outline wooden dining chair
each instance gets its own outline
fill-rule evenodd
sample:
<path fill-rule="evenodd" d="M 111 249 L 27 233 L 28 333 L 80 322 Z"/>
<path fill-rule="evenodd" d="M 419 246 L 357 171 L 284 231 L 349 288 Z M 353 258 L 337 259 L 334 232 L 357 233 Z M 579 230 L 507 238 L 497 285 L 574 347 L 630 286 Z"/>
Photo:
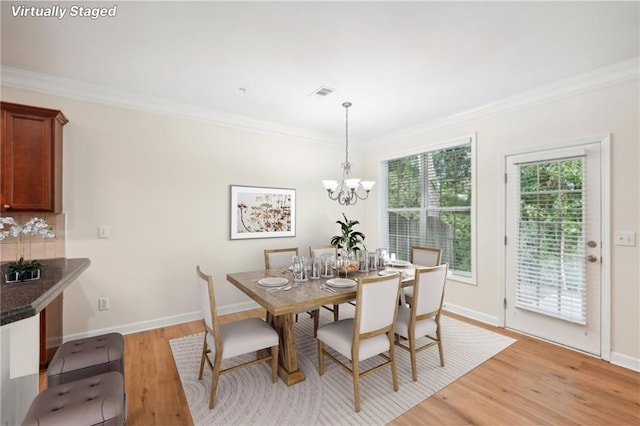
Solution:
<path fill-rule="evenodd" d="M 264 249 L 264 259 L 265 269 L 270 269 L 287 268 L 293 264 L 292 259 L 294 256 L 298 256 L 298 247 L 294 248 Z"/>
<path fill-rule="evenodd" d="M 425 267 L 437 266 L 441 264 L 442 249 L 438 248 L 416 246 L 412 246 L 410 253 L 410 262 L 414 265 Z M 403 288 L 405 302 L 410 305 L 413 299 L 413 286 Z"/>
<path fill-rule="evenodd" d="M 320 258 L 324 254 L 331 254 L 337 260 L 337 247 L 334 245 L 323 245 L 323 246 L 309 247 L 309 253 L 311 258 Z M 334 321 L 338 321 L 339 317 L 339 304 L 333 304 L 333 306 L 328 306 L 324 305 L 323 308 L 328 310 L 333 313 Z"/>
<path fill-rule="evenodd" d="M 337 246 L 333 245 L 323 245 L 319 246 L 309 246 L 309 253 L 310 257 L 314 258 L 315 257 L 320 258 L 324 254 L 330 254 L 336 258 L 337 258 Z"/>
<path fill-rule="evenodd" d="M 265 269 L 277 269 L 281 268 L 285 269 L 292 265 L 292 256 L 298 256 L 298 247 L 294 248 L 264 249 L 264 255 Z M 319 309 L 311 311 L 302 311 L 308 313 L 314 322 L 313 328 L 315 337 L 319 324 Z M 271 315 L 267 312 L 266 316 L 267 322 L 271 322 Z M 295 319 L 297 322 L 299 313 L 295 313 Z"/>
<path fill-rule="evenodd" d="M 399 306 L 395 329 L 395 344 L 410 352 L 413 381 L 417 381 L 417 372 L 416 353 L 438 344 L 441 367 L 444 366 L 444 357 L 440 323 L 448 265 L 444 265 L 416 269 L 414 285 L 414 299 L 410 306 Z M 424 345 L 416 348 L 416 341 L 425 336 L 429 341 Z M 408 345 L 402 344 L 401 339 L 408 341 Z"/>
<path fill-rule="evenodd" d="M 212 381 L 209 408 L 214 408 L 219 376 L 246 367 L 263 362 L 271 362 L 271 368 L 272 382 L 277 384 L 279 337 L 276 331 L 264 321 L 258 318 L 251 318 L 223 324 L 219 324 L 217 314 L 213 281 L 212 277 L 202 272 L 199 266 L 195 266 L 200 289 L 200 298 L 205 331 L 199 374 L 199 381 L 203 376 L 205 360 L 212 369 Z M 264 349 L 271 349 L 263 355 L 256 355 L 256 359 L 221 370 L 221 361 L 249 353 L 255 353 Z M 214 360 L 210 360 L 210 354 L 214 355 Z"/>
<path fill-rule="evenodd" d="M 360 394 L 359 379 L 386 366 L 390 366 L 394 391 L 398 391 L 398 384 L 395 360 L 394 343 L 394 330 L 398 308 L 398 300 L 400 289 L 400 273 L 391 275 L 379 277 L 362 278 L 357 281 L 355 317 L 341 320 L 318 328 L 317 338 L 319 374 L 324 375 L 324 356 L 326 356 L 345 370 L 351 373 L 353 378 L 355 411 L 360 412 Z M 359 368 L 359 363 L 377 355 L 383 359 L 382 363 L 361 372 Z M 328 346 L 349 360 L 351 367 L 343 363 L 324 347 Z"/>
<path fill-rule="evenodd" d="M 442 248 L 437 248 L 416 246 L 412 246 L 410 254 L 410 263 L 421 266 L 438 266 L 441 262 L 442 252 Z"/>

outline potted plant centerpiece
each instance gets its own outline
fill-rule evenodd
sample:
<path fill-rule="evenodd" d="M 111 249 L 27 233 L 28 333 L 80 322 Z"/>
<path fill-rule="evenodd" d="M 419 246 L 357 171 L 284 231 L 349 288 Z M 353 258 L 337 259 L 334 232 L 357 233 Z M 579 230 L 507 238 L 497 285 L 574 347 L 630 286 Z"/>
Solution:
<path fill-rule="evenodd" d="M 360 223 L 356 220 L 349 220 L 343 212 L 344 221 L 338 220 L 335 222 L 341 226 L 341 234 L 331 237 L 331 244 L 337 246 L 342 261 L 338 260 L 340 265 L 339 270 L 345 272 L 358 270 L 358 254 L 361 250 L 366 256 L 366 247 L 364 243 L 365 236 L 362 232 L 354 230 L 354 227 Z"/>
<path fill-rule="evenodd" d="M 43 238 L 54 238 L 55 235 L 44 219 L 36 217 L 32 218 L 23 225 L 18 224 L 12 217 L 0 217 L 0 240 L 11 237 L 15 239 L 15 261 L 5 265 L 2 271 L 5 275 L 5 279 L 7 283 L 20 282 L 36 280 L 40 278 L 40 272 L 45 266 L 41 263 L 32 259 L 32 250 L 31 243 L 34 236 L 39 236 Z M 28 245 L 28 257 L 25 261 L 25 251 Z"/>

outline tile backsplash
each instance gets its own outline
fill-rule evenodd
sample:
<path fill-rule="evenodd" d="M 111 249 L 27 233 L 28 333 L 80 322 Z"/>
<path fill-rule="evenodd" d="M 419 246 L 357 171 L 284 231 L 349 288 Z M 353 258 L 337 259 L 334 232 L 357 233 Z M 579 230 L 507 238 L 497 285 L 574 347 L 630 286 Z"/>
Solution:
<path fill-rule="evenodd" d="M 27 259 L 34 259 L 36 260 L 54 258 L 65 257 L 65 214 L 63 213 L 21 212 L 22 213 L 3 214 L 4 217 L 10 216 L 14 218 L 18 223 L 23 224 L 33 217 L 41 217 L 51 226 L 56 238 L 51 238 L 33 237 L 31 243 L 31 256 L 29 253 L 29 243 L 23 239 L 23 243 L 19 245 L 18 258 L 22 255 Z M 16 261 L 16 239 L 11 236 L 0 241 L 0 261 L 5 262 Z"/>

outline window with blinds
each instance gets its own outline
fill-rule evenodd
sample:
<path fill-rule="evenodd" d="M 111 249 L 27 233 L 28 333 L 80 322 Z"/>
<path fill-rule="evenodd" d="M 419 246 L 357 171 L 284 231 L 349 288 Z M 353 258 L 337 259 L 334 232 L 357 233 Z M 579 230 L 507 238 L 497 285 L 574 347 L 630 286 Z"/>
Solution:
<path fill-rule="evenodd" d="M 467 138 L 464 143 L 441 149 L 391 160 L 385 162 L 386 183 L 385 230 L 389 251 L 396 254 L 398 259 L 408 260 L 412 245 L 443 248 L 442 262 L 448 263 L 451 273 L 468 278 L 472 278 L 472 169 L 472 146 Z"/>
<path fill-rule="evenodd" d="M 584 161 L 581 157 L 556 161 L 524 164 L 518 165 L 517 199 L 519 203 L 517 230 L 517 257 L 515 295 L 516 306 L 579 324 L 586 324 L 585 256 L 584 231 L 585 215 L 584 207 L 585 195 L 583 188 L 584 174 Z"/>

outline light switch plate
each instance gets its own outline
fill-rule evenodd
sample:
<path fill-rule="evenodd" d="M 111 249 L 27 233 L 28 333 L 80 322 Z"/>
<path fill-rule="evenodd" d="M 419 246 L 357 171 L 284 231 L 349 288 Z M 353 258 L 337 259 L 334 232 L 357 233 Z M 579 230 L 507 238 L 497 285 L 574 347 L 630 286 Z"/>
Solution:
<path fill-rule="evenodd" d="M 98 229 L 98 238 L 104 239 L 109 238 L 110 232 L 110 230 L 108 226 L 99 226 Z"/>
<path fill-rule="evenodd" d="M 622 246 L 636 246 L 636 237 L 635 232 L 627 231 L 619 231 L 615 233 L 615 245 Z"/>

